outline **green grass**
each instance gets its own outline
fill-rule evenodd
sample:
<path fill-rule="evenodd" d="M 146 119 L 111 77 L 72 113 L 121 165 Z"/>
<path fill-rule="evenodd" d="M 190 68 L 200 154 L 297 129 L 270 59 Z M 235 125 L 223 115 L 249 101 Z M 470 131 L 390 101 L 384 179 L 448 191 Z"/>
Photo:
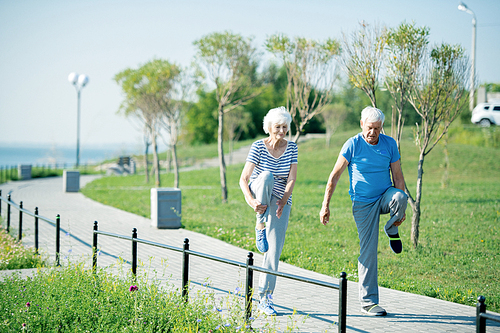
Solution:
<path fill-rule="evenodd" d="M 131 276 L 122 278 L 101 269 L 95 275 L 85 269 L 83 264 L 70 264 L 66 268 L 40 270 L 33 277 L 24 279 L 17 275 L 13 275 L 0 282 L 0 332 L 170 332 L 251 332 L 244 320 L 244 300 L 239 289 L 232 292 L 226 297 L 216 297 L 213 291 L 208 286 L 190 295 L 189 302 L 185 302 L 180 291 L 167 282 L 156 279 L 148 280 L 148 275 L 139 275 L 137 280 L 133 280 Z M 260 330 L 264 332 L 274 332 L 275 321 L 270 321 Z"/>
<path fill-rule="evenodd" d="M 18 242 L 2 228 L 0 228 L 0 270 L 7 270 L 44 267 L 46 263 L 43 257 L 42 257 L 35 252 L 34 248 L 23 247 L 22 242 Z"/>
<path fill-rule="evenodd" d="M 381 232 L 379 251 L 379 284 L 385 287 L 424 295 L 473 306 L 479 295 L 487 296 L 488 310 L 500 312 L 500 223 L 500 149 L 451 143 L 447 146 L 450 154 L 449 186 L 443 189 L 441 185 L 443 158 L 443 148 L 440 144 L 425 160 L 420 240 L 418 249 L 410 246 L 411 208 L 407 209 L 407 220 L 399 230 L 405 247 L 402 254 L 396 255 L 390 250 L 385 236 Z M 350 280 L 357 281 L 357 258 L 359 251 L 359 243 L 351 212 L 351 203 L 347 192 L 349 184 L 348 175 L 343 174 L 331 203 L 332 217 L 328 226 L 320 225 L 318 216 L 327 179 L 343 142 L 357 131 L 336 134 L 328 151 L 322 140 L 310 140 L 299 145 L 299 162 L 298 177 L 293 196 L 293 205 L 286 241 L 281 260 L 308 269 L 337 277 L 341 271 L 347 272 Z M 251 251 L 256 251 L 254 244 L 254 214 L 245 202 L 237 184 L 243 165 L 227 167 L 227 179 L 229 186 L 229 202 L 222 205 L 218 168 L 181 173 L 180 181 L 182 192 L 182 223 L 185 228 L 212 236 Z M 137 175 L 128 177 L 106 177 L 88 184 L 81 192 L 95 200 L 146 217 L 150 216 L 149 190 L 152 185 L 144 184 L 144 176 Z M 402 144 L 402 166 L 409 189 L 415 195 L 417 152 L 411 137 L 411 129 L 406 129 L 407 135 Z M 162 174 L 162 186 L 173 186 L 173 174 Z"/>

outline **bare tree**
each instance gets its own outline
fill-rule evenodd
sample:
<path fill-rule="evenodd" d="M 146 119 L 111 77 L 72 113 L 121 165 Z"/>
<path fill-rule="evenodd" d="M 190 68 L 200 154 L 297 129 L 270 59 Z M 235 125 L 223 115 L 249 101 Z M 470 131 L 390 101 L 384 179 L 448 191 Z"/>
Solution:
<path fill-rule="evenodd" d="M 306 124 L 316 115 L 321 112 L 323 108 L 328 102 L 332 93 L 336 79 L 336 64 L 335 60 L 340 53 L 340 43 L 333 39 L 328 39 L 323 43 L 309 39 L 296 37 L 292 40 L 286 36 L 281 34 L 277 34 L 267 38 L 265 45 L 268 51 L 274 54 L 282 60 L 287 72 L 288 83 L 287 84 L 287 108 L 291 115 L 296 131 L 293 141 L 298 142 L 300 136 Z"/>
<path fill-rule="evenodd" d="M 346 72 L 351 83 L 356 87 L 362 90 L 369 98 L 373 107 L 377 107 L 376 98 L 376 92 L 378 88 L 380 70 L 383 66 L 384 52 L 387 40 L 386 28 L 375 25 L 371 26 L 365 22 L 361 22 L 359 30 L 351 33 L 349 37 L 345 32 L 343 35 L 343 41 L 342 46 L 343 50 L 342 61 L 343 67 Z"/>
<path fill-rule="evenodd" d="M 391 135 L 395 138 L 399 150 L 404 123 L 404 108 L 407 103 L 409 91 L 413 85 L 421 59 L 425 53 L 427 49 L 429 33 L 429 28 L 425 27 L 420 28 L 416 28 L 414 24 L 402 23 L 396 28 L 390 29 L 387 33 L 387 61 L 385 77 L 385 86 L 390 93 L 394 101 L 392 123 Z M 394 132 L 394 121 L 397 113 L 396 130 Z M 397 109 L 395 114 L 394 109 Z"/>
<path fill-rule="evenodd" d="M 425 158 L 433 149 L 447 132 L 450 125 L 459 115 L 467 101 L 466 96 L 468 84 L 470 65 L 462 47 L 443 43 L 429 52 L 423 60 L 418 74 L 415 78 L 415 84 L 411 90 L 409 97 L 409 101 L 421 118 L 420 124 L 417 124 L 415 142 L 419 152 L 419 157 L 416 190 L 414 198 L 406 187 L 406 189 L 413 212 L 411 234 L 412 243 L 414 247 L 418 247 L 419 231 L 419 225 L 421 213 L 421 204 Z"/>
<path fill-rule="evenodd" d="M 252 38 L 244 38 L 240 35 L 227 31 L 222 33 L 213 33 L 205 36 L 193 43 L 197 48 L 196 59 L 205 69 L 211 82 L 215 84 L 216 93 L 216 97 L 218 104 L 218 151 L 220 170 L 220 175 L 222 198 L 222 203 L 227 203 L 228 194 L 226 180 L 226 166 L 224 157 L 223 144 L 224 115 L 240 105 L 244 105 L 261 92 L 261 89 L 255 89 L 255 79 L 254 75 L 256 66 L 256 49 L 251 45 Z"/>
<path fill-rule="evenodd" d="M 336 103 L 334 104 L 327 104 L 323 109 L 321 115 L 323 119 L 326 130 L 326 147 L 329 148 L 330 146 L 330 141 L 332 136 L 338 127 L 340 126 L 347 116 L 348 110 L 346 105 L 342 103 Z"/>

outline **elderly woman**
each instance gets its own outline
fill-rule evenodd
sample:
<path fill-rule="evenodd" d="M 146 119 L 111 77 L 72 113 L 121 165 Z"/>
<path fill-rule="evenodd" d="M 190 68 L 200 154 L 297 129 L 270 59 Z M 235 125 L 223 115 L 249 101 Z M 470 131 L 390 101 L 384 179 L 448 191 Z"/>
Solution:
<path fill-rule="evenodd" d="M 274 270 L 278 269 L 279 260 L 284 244 L 292 201 L 292 192 L 295 184 L 297 172 L 297 160 L 298 152 L 296 143 L 285 140 L 291 121 L 291 117 L 284 106 L 270 110 L 264 118 L 263 129 L 269 137 L 253 142 L 240 178 L 240 185 L 247 203 L 256 213 L 256 246 L 264 255 L 263 267 Z M 272 300 L 272 295 L 276 282 L 276 276 L 267 274 L 260 274 L 259 285 L 259 292 L 260 300 L 258 309 L 268 315 L 276 315 Z"/>

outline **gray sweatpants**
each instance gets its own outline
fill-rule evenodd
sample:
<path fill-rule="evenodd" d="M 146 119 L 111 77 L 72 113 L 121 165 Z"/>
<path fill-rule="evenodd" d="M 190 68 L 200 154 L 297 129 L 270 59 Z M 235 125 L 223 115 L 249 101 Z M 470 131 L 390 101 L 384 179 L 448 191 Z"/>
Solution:
<path fill-rule="evenodd" d="M 372 203 L 359 202 L 354 201 L 352 207 L 354 219 L 357 227 L 360 244 L 360 255 L 358 259 L 359 291 L 359 298 L 362 306 L 379 304 L 378 279 L 378 263 L 377 256 L 380 214 L 390 214 L 390 217 L 384 227 L 385 233 L 391 235 L 398 233 L 398 227 L 394 226 L 393 223 L 400 220 L 404 216 L 407 205 L 407 195 L 401 190 L 391 187 L 376 201 Z"/>
<path fill-rule="evenodd" d="M 288 224 L 291 207 L 289 204 L 285 205 L 281 218 L 277 218 L 276 211 L 278 207 L 276 203 L 278 199 L 276 196 L 272 195 L 272 191 L 274 183 L 274 178 L 271 172 L 265 171 L 260 174 L 250 185 L 250 189 L 255 198 L 263 204 L 268 206 L 264 214 L 257 214 L 257 222 L 266 223 L 266 235 L 269 245 L 269 249 L 264 255 L 262 267 L 273 270 L 278 270 L 279 259 L 284 245 L 286 232 Z M 266 295 L 273 293 L 276 283 L 276 276 L 264 273 L 260 273 L 259 284 L 259 295 L 262 299 Z"/>

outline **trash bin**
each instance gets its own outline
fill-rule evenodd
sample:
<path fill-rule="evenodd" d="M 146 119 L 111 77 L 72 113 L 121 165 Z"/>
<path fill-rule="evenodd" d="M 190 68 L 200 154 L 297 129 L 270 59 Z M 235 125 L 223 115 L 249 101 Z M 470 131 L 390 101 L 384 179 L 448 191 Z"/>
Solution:
<path fill-rule="evenodd" d="M 178 188 L 151 188 L 151 224 L 158 229 L 175 229 L 181 227 L 181 190 Z"/>
<path fill-rule="evenodd" d="M 63 191 L 66 192 L 78 192 L 80 184 L 79 179 L 80 181 L 80 175 L 79 171 L 72 171 L 64 170 L 63 173 Z"/>
<path fill-rule="evenodd" d="M 20 180 L 24 180 L 31 179 L 32 165 L 18 165 L 18 177 Z"/>

